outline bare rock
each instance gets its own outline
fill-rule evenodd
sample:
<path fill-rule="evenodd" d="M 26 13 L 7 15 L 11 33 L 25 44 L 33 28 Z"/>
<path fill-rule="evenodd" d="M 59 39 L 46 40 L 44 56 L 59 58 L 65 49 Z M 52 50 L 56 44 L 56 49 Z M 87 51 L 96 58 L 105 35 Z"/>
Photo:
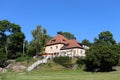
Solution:
<path fill-rule="evenodd" d="M 2 73 L 6 73 L 7 71 L 7 69 L 3 68 L 2 71 Z"/>
<path fill-rule="evenodd" d="M 76 64 L 72 66 L 72 70 L 76 70 L 78 67 L 78 65 Z"/>
<path fill-rule="evenodd" d="M 2 73 L 6 73 L 7 71 L 7 69 L 3 68 L 0 67 L 0 72 Z"/>
<path fill-rule="evenodd" d="M 0 72 L 1 72 L 3 68 L 0 67 Z"/>
<path fill-rule="evenodd" d="M 26 68 L 26 66 L 22 65 L 16 65 L 18 66 L 13 66 L 12 69 L 13 71 L 18 72 L 24 71 Z"/>

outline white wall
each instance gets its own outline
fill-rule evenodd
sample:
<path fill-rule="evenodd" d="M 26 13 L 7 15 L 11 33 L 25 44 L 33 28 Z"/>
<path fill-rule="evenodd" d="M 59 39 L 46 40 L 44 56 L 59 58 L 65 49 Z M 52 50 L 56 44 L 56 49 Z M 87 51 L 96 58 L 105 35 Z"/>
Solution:
<path fill-rule="evenodd" d="M 60 50 L 63 46 L 63 44 L 58 44 L 54 45 L 46 46 L 45 51 L 45 53 L 51 53 L 60 52 Z"/>
<path fill-rule="evenodd" d="M 69 57 L 78 56 L 85 56 L 85 50 L 84 49 L 76 48 L 63 50 L 59 50 L 65 45 L 61 44 L 58 44 L 54 45 L 46 46 L 45 51 L 45 53 L 59 53 L 59 55 L 66 56 L 71 56 Z"/>
<path fill-rule="evenodd" d="M 83 49 L 75 48 L 73 49 L 61 50 L 61 53 L 66 53 L 67 56 L 85 56 L 85 50 Z"/>

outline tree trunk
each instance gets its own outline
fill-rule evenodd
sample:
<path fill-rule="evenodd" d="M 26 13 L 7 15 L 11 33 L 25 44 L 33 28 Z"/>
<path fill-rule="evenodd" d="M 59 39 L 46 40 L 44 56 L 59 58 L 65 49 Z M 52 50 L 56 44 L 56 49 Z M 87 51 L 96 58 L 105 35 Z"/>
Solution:
<path fill-rule="evenodd" d="M 5 50 L 6 54 L 8 54 L 8 50 L 7 46 L 5 46 Z"/>

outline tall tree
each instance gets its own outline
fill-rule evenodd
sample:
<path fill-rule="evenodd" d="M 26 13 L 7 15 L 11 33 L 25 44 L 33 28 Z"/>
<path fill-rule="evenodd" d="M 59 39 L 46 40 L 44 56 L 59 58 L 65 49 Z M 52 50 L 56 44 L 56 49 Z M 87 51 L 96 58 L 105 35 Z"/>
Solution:
<path fill-rule="evenodd" d="M 86 64 L 85 62 L 87 70 L 91 70 L 91 71 L 97 68 L 101 70 L 99 71 L 111 71 L 113 66 L 116 66 L 118 64 L 119 58 L 119 49 L 115 42 L 114 37 L 113 39 L 112 33 L 111 33 L 108 31 L 104 32 L 101 32 L 98 36 L 99 38 L 95 40 L 95 41 L 94 43 L 86 53 Z"/>
<path fill-rule="evenodd" d="M 36 28 L 36 30 L 33 30 L 32 33 L 34 39 L 33 40 L 32 42 L 31 40 L 30 46 L 34 47 L 35 49 L 32 50 L 35 51 L 37 55 L 37 53 L 43 53 L 45 49 L 46 44 L 50 37 L 51 36 L 47 35 L 47 33 L 46 29 L 45 29 L 38 25 Z M 29 46 L 29 48 L 30 48 L 30 47 Z"/>
<path fill-rule="evenodd" d="M 119 61 L 118 66 L 120 66 L 120 41 L 117 45 L 117 50 L 119 54 Z"/>
<path fill-rule="evenodd" d="M 85 39 L 83 41 L 82 39 L 82 44 L 87 46 L 91 46 L 92 44 L 89 40 Z"/>
<path fill-rule="evenodd" d="M 5 67 L 6 65 L 6 63 L 7 57 L 3 50 L 3 48 L 0 48 L 0 67 Z"/>
<path fill-rule="evenodd" d="M 39 53 L 42 46 L 41 44 L 42 44 L 41 38 L 42 36 L 41 32 L 42 34 L 41 26 L 37 26 L 36 30 L 33 30 L 32 33 L 34 40 L 34 42 L 33 43 L 36 49 L 36 53 Z"/>
<path fill-rule="evenodd" d="M 96 37 L 95 39 L 95 43 L 99 43 L 103 44 L 112 45 L 116 44 L 116 42 L 113 37 L 112 33 L 109 31 L 103 31 L 105 32 L 101 32 L 98 36 L 98 40 Z"/>
<path fill-rule="evenodd" d="M 21 31 L 21 27 L 19 25 L 12 23 L 7 20 L 2 20 L 4 21 L 0 21 L 0 46 L 3 47 L 5 52 L 8 56 L 8 58 L 14 58 L 18 57 L 18 53 L 17 55 L 18 52 L 22 52 L 22 49 L 23 41 L 25 37 L 23 33 Z"/>

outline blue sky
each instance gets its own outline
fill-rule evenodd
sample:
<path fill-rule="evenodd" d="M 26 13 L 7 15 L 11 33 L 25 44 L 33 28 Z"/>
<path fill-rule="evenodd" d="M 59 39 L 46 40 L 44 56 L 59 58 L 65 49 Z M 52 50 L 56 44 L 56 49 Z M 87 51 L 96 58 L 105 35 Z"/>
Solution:
<path fill-rule="evenodd" d="M 108 30 L 112 32 L 117 42 L 120 42 L 120 29 L 119 31 L 120 23 L 120 0 L 0 0 L 0 20 L 4 20 L 5 19 L 9 20 L 9 21 L 20 25 L 22 29 L 22 30 L 25 34 L 26 38 L 26 40 L 31 41 L 32 39 L 31 31 L 36 28 L 37 25 L 41 25 L 43 28 L 47 29 L 48 34 L 52 36 L 55 36 L 58 31 L 70 32 L 70 33 L 74 34 L 78 41 L 79 39 L 80 43 L 85 38 L 91 41 L 93 41 L 95 37 L 97 37 L 100 32 Z"/>

